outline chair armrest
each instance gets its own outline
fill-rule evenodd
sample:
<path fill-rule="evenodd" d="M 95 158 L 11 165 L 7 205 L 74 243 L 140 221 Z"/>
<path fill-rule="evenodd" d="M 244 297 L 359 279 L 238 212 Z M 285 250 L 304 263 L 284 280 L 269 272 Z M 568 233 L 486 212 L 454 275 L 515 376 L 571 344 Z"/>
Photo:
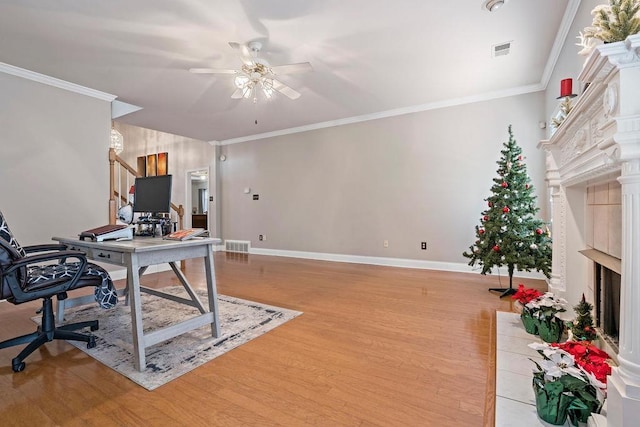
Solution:
<path fill-rule="evenodd" d="M 23 246 L 23 250 L 27 253 L 31 253 L 49 251 L 59 251 L 67 249 L 67 245 L 59 244 L 52 243 L 50 244 L 43 244 L 27 246 Z"/>
<path fill-rule="evenodd" d="M 5 270 L 6 274 L 10 273 L 19 268 L 26 267 L 32 264 L 38 264 L 47 261 L 58 260 L 64 263 L 67 258 L 77 258 L 84 268 L 87 262 L 86 256 L 83 252 L 72 250 L 63 250 L 63 251 L 43 253 L 36 255 L 30 255 L 13 261 Z"/>

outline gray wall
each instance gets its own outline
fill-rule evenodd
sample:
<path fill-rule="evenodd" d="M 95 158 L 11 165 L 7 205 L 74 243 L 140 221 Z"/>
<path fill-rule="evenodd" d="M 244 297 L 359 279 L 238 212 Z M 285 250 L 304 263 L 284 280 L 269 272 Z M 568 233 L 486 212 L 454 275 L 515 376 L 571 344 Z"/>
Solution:
<path fill-rule="evenodd" d="M 474 226 L 478 223 L 496 171 L 502 145 L 508 139 L 507 126 L 512 123 L 516 139 L 524 151 L 529 173 L 539 192 L 539 204 L 546 208 L 546 186 L 544 182 L 544 156 L 535 146 L 544 135 L 537 122 L 544 119 L 544 93 L 530 94 L 272 138 L 224 146 L 220 149 L 227 159 L 220 166 L 222 193 L 221 208 L 222 238 L 250 240 L 253 247 L 283 250 L 466 263 L 461 254 L 475 239 Z M 428 241 L 428 251 L 420 250 L 420 241 Z M 258 241 L 259 233 L 267 236 L 266 241 Z M 388 240 L 389 248 L 383 248 L 383 240 Z M 259 201 L 252 200 L 253 194 L 259 194 Z M 244 188 L 251 188 L 251 194 L 244 194 Z"/>
<path fill-rule="evenodd" d="M 109 102 L 74 93 L 6 74 L 0 72 L 0 143 L 2 150 L 0 157 L 0 196 L 3 203 L 0 207 L 13 231 L 22 244 L 48 243 L 53 235 L 77 235 L 80 231 L 108 223 L 108 155 L 111 107 Z"/>

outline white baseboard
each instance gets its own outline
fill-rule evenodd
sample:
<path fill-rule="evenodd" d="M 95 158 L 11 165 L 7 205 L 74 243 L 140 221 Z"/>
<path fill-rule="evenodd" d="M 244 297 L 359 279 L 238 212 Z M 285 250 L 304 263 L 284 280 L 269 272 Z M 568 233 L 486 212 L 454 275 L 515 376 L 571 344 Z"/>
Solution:
<path fill-rule="evenodd" d="M 259 248 L 251 247 L 250 254 L 308 259 L 339 262 L 364 264 L 408 268 L 436 270 L 469 273 L 479 273 L 481 268 L 475 268 L 464 263 L 460 263 L 433 261 L 383 257 L 376 257 L 352 255 L 323 253 L 283 250 Z M 542 280 L 546 279 L 543 274 L 536 272 L 526 272 L 516 271 L 513 277 L 530 278 Z M 492 274 L 498 274 L 502 276 L 508 277 L 507 267 L 506 268 L 494 269 Z"/>

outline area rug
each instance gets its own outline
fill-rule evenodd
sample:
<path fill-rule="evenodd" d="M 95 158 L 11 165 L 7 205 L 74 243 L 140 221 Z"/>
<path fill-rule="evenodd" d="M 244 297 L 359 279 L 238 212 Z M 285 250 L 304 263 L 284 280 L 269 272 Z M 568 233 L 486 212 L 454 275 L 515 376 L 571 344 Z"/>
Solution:
<path fill-rule="evenodd" d="M 96 305 L 89 305 L 70 309 L 65 312 L 65 324 L 94 319 L 99 319 L 99 330 L 93 332 L 97 339 L 97 347 L 88 350 L 84 342 L 69 342 L 84 352 L 145 388 L 152 390 L 253 339 L 302 314 L 301 312 L 267 305 L 218 294 L 219 317 L 221 334 L 219 338 L 212 338 L 210 325 L 204 326 L 146 349 L 146 369 L 141 372 L 134 369 L 130 308 L 121 301 L 115 308 L 106 310 L 100 308 Z M 200 312 L 195 308 L 151 295 L 142 293 L 142 299 L 144 332 L 151 331 L 191 317 Z M 183 288 L 179 286 L 161 289 L 164 292 L 189 298 Z M 206 290 L 197 290 L 198 295 L 206 306 Z"/>

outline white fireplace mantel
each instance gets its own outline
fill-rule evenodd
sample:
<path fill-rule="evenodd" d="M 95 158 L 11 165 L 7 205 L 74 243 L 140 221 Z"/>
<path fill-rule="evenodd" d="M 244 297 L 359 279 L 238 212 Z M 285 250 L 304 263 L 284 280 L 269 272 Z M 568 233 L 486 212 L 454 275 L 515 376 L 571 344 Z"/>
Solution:
<path fill-rule="evenodd" d="M 587 60 L 578 79 L 587 87 L 567 117 L 550 139 L 540 142 L 539 146 L 546 151 L 547 180 L 552 194 L 553 257 L 550 290 L 562 295 L 571 302 L 577 302 L 582 294 L 593 297 L 592 284 L 587 280 L 589 263 L 577 252 L 586 248 L 585 237 L 586 187 L 616 179 L 620 182 L 622 194 L 621 306 L 620 313 L 618 366 L 608 380 L 607 427 L 635 426 L 640 418 L 640 34 L 628 37 L 625 41 L 598 46 Z"/>

